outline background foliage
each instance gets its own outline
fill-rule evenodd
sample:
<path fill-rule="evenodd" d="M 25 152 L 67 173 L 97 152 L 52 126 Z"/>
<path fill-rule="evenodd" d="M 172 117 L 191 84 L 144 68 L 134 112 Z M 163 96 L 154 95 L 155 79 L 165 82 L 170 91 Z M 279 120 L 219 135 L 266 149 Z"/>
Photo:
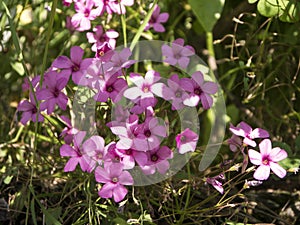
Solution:
<path fill-rule="evenodd" d="M 300 62 L 300 29 L 299 18 L 300 2 L 295 0 L 255 0 L 198 1 L 194 0 L 184 1 L 166 0 L 158 2 L 163 11 L 170 12 L 170 17 L 166 25 L 167 32 L 160 35 L 149 32 L 145 33 L 142 38 L 152 37 L 167 41 L 180 37 L 195 48 L 199 56 L 207 61 L 214 71 L 223 90 L 226 101 L 228 122 L 235 124 L 243 120 L 256 127 L 261 127 L 269 131 L 272 140 L 289 153 L 289 159 L 284 162 L 286 168 L 294 168 L 283 181 L 273 177 L 260 186 L 244 190 L 242 179 L 234 170 L 226 185 L 224 197 L 204 183 L 203 177 L 216 174 L 227 160 L 232 158 L 232 153 L 225 147 L 209 170 L 200 173 L 197 168 L 199 164 L 199 157 L 194 157 L 184 170 L 168 180 L 155 185 L 135 188 L 129 195 L 128 202 L 121 205 L 98 197 L 94 177 L 90 177 L 78 170 L 74 173 L 64 173 L 63 168 L 66 161 L 59 156 L 59 148 L 61 140 L 58 136 L 63 126 L 62 122 L 50 118 L 41 126 L 35 135 L 34 123 L 24 127 L 17 121 L 21 118 L 16 112 L 17 103 L 24 97 L 21 86 L 26 73 L 22 63 L 26 65 L 29 75 L 34 76 L 44 71 L 59 54 L 69 55 L 70 46 L 79 45 L 85 49 L 86 58 L 93 56 L 84 34 L 69 32 L 65 27 L 66 15 L 72 14 L 71 9 L 63 7 L 62 2 L 58 2 L 49 44 L 49 50 L 45 63 L 43 57 L 46 46 L 52 1 L 31 0 L 23 1 L 0 1 L 0 41 L 0 60 L 1 64 L 0 85 L 0 224 L 101 224 L 143 224 L 252 224 L 261 222 L 279 224 L 300 224 L 300 175 L 296 173 L 300 159 L 300 80 L 299 76 Z M 130 41 L 137 30 L 140 19 L 138 10 L 128 8 L 126 23 Z M 112 27 L 122 34 L 120 19 L 115 15 Z M 11 15 L 11 24 L 4 6 L 6 5 Z M 36 137 L 39 141 L 36 148 L 32 140 Z M 142 6 L 148 1 L 139 0 Z M 14 39 L 14 30 L 19 40 Z M 22 55 L 18 50 L 17 44 L 22 50 Z M 117 41 L 122 44 L 121 38 Z"/>

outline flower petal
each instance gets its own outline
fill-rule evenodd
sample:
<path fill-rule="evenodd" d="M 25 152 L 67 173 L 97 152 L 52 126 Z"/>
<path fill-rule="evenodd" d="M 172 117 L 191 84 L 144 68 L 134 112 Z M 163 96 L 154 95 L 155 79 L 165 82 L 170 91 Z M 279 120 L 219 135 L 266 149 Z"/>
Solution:
<path fill-rule="evenodd" d="M 273 162 L 277 162 L 282 160 L 288 157 L 288 155 L 286 151 L 282 149 L 278 148 L 280 147 L 276 147 L 272 149 L 269 155 L 269 157 Z"/>
<path fill-rule="evenodd" d="M 262 157 L 260 153 L 252 149 L 251 148 L 248 152 L 249 158 L 252 164 L 257 165 L 261 165 L 262 163 Z"/>
<path fill-rule="evenodd" d="M 282 168 L 279 164 L 274 162 L 270 162 L 270 167 L 273 172 L 279 177 L 281 178 L 285 177 L 287 172 L 286 171 L 286 170 Z"/>
<path fill-rule="evenodd" d="M 266 165 L 263 165 L 263 164 L 259 166 L 256 170 L 254 174 L 254 178 L 258 180 L 267 180 L 270 174 L 270 167 Z"/>

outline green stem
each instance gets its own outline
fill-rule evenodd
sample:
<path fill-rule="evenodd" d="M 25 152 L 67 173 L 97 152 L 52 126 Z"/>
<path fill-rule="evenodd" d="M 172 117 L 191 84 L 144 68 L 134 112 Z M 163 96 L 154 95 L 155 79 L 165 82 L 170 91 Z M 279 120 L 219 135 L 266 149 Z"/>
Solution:
<path fill-rule="evenodd" d="M 211 32 L 206 32 L 206 42 L 209 56 L 214 57 L 215 59 L 215 54 L 213 44 L 213 33 Z"/>
<path fill-rule="evenodd" d="M 156 3 L 157 5 L 158 0 L 154 0 L 153 4 L 146 16 L 143 22 L 139 28 L 131 43 L 130 48 L 132 51 L 133 49 L 139 40 L 139 39 L 141 36 L 145 28 L 151 17 L 154 10 Z"/>

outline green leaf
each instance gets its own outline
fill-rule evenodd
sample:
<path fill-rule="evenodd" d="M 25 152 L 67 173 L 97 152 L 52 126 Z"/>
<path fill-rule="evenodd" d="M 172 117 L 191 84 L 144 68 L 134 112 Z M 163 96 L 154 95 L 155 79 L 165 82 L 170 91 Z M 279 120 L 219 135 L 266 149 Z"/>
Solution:
<path fill-rule="evenodd" d="M 10 64 L 15 71 L 21 76 L 23 76 L 25 73 L 25 71 L 23 67 L 22 63 L 18 62 L 11 62 Z"/>
<path fill-rule="evenodd" d="M 220 17 L 222 12 L 225 0 L 215 0 L 211 1 L 205 0 L 189 0 L 188 3 L 190 4 L 193 11 L 199 22 L 203 28 L 206 32 L 210 32 L 212 31 L 215 24 Z"/>
<path fill-rule="evenodd" d="M 284 22 L 289 22 L 291 23 L 296 22 L 300 20 L 300 5 L 298 1 L 296 0 L 283 0 L 278 2 L 280 3 L 279 4 L 282 10 L 283 10 L 283 14 L 279 17 L 280 20 Z"/>
<path fill-rule="evenodd" d="M 257 5 L 257 8 L 260 14 L 267 17 L 272 17 L 278 15 L 280 11 L 280 7 L 277 2 L 279 0 L 260 0 Z"/>
<path fill-rule="evenodd" d="M 249 4 L 252 4 L 258 1 L 259 0 L 248 0 Z"/>
<path fill-rule="evenodd" d="M 11 181 L 13 177 L 13 176 L 7 176 L 4 180 L 3 182 L 8 185 L 8 183 L 9 185 Z"/>

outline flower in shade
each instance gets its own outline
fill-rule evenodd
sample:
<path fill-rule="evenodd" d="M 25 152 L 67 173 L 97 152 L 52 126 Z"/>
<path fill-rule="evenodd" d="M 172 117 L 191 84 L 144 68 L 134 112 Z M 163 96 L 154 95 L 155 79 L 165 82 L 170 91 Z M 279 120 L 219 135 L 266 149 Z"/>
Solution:
<path fill-rule="evenodd" d="M 194 73 L 193 72 L 191 81 L 192 87 L 191 85 L 187 85 L 183 87 L 186 91 L 190 92 L 190 94 L 188 98 L 184 100 L 183 104 L 189 106 L 193 107 L 198 105 L 198 104 L 200 100 L 204 109 L 208 109 L 212 107 L 213 102 L 213 98 L 209 95 L 217 93 L 218 87 L 216 83 L 208 81 L 209 82 L 205 82 L 203 74 L 199 71 L 198 71 Z M 189 78 L 185 78 L 181 79 L 187 82 Z"/>
<path fill-rule="evenodd" d="M 80 84 L 80 81 L 83 77 L 86 70 L 91 64 L 93 60 L 94 59 L 90 58 L 82 59 L 83 57 L 84 52 L 82 48 L 78 46 L 73 46 L 70 51 L 70 59 L 66 56 L 60 56 L 54 60 L 53 64 L 52 62 L 52 67 L 57 68 L 63 70 L 65 70 L 65 72 L 68 76 L 72 73 L 72 80 L 73 80 L 75 84 Z"/>
<path fill-rule="evenodd" d="M 83 157 L 84 157 L 86 162 L 88 162 L 88 167 L 87 171 L 89 172 L 93 171 L 96 167 L 98 165 L 102 165 L 103 160 L 106 154 L 105 145 L 104 139 L 100 136 L 92 136 L 83 143 L 82 148 Z"/>
<path fill-rule="evenodd" d="M 73 127 L 69 118 L 65 116 L 60 116 L 63 122 L 64 122 L 66 126 L 62 131 L 60 135 L 62 137 L 63 137 L 66 144 L 71 144 L 73 140 L 73 136 L 77 133 L 78 133 L 79 130 Z"/>
<path fill-rule="evenodd" d="M 134 140 L 134 149 L 138 150 L 139 151 L 145 151 L 143 152 L 159 147 L 160 143 L 162 142 L 162 138 L 166 137 L 167 135 L 167 128 L 165 124 L 160 124 L 161 121 L 156 117 L 148 117 L 142 125 L 141 123 L 140 127 L 139 132 Z"/>
<path fill-rule="evenodd" d="M 30 84 L 31 82 L 31 84 L 33 88 L 33 89 L 37 88 L 38 84 L 40 80 L 40 75 L 36 76 L 31 79 L 27 77 L 24 78 L 24 81 L 22 85 L 22 90 L 25 91 L 29 90 L 31 89 Z"/>
<path fill-rule="evenodd" d="M 288 156 L 286 151 L 278 147 L 272 148 L 272 144 L 270 140 L 268 139 L 263 139 L 265 140 L 261 141 L 259 145 L 260 153 L 252 149 L 251 148 L 248 152 L 249 158 L 251 163 L 258 166 L 254 174 L 254 178 L 258 180 L 267 180 L 270 174 L 270 170 L 272 170 L 277 176 L 281 178 L 285 177 L 286 173 L 286 170 L 281 167 L 278 163 L 280 161 L 284 159 Z"/>
<path fill-rule="evenodd" d="M 54 111 L 56 103 L 62 110 L 66 110 L 68 99 L 68 98 L 62 91 L 68 83 L 68 79 L 65 79 L 67 78 L 61 76 L 54 71 L 49 71 L 51 72 L 46 73 L 44 79 L 44 84 L 47 86 L 43 88 L 39 90 L 38 90 L 36 95 L 38 100 L 46 100 L 41 103 L 41 110 L 43 110 L 47 109 L 47 113 L 50 114 Z"/>
<path fill-rule="evenodd" d="M 246 145 L 253 146 L 251 147 L 256 147 L 256 142 L 252 139 L 261 138 L 265 138 L 269 137 L 269 133 L 265 130 L 260 128 L 257 128 L 253 130 L 247 123 L 243 122 L 240 122 L 237 127 L 234 127 L 231 123 L 229 130 L 234 134 L 238 136 L 244 137 L 243 142 Z"/>
<path fill-rule="evenodd" d="M 242 142 L 241 138 L 234 134 L 231 136 L 232 137 L 228 139 L 227 142 L 229 145 L 230 150 L 234 152 L 235 152 L 242 147 Z"/>
<path fill-rule="evenodd" d="M 169 14 L 165 12 L 160 14 L 160 7 L 156 4 L 152 15 L 151 16 L 151 17 L 145 28 L 145 32 L 146 31 L 152 27 L 153 27 L 154 31 L 159 32 L 165 32 L 165 29 L 161 23 L 163 23 L 167 22 L 168 18 L 169 18 Z"/>
<path fill-rule="evenodd" d="M 89 163 L 83 155 L 82 143 L 85 136 L 86 136 L 86 132 L 84 131 L 79 131 L 78 133 L 74 135 L 74 139 L 73 141 L 74 145 L 73 147 L 67 144 L 63 144 L 60 148 L 60 155 L 64 157 L 65 156 L 66 156 L 70 157 L 64 168 L 64 172 L 74 171 L 77 165 L 79 164 L 83 172 L 84 171 L 88 171 L 89 167 Z"/>
<path fill-rule="evenodd" d="M 76 14 L 74 14 L 71 20 L 72 23 L 75 28 L 76 26 L 76 30 L 81 31 L 89 30 L 91 27 L 91 20 L 95 20 L 100 14 L 102 12 L 98 9 L 100 8 L 94 8 L 95 4 L 95 1 L 93 0 L 80 0 L 82 1 L 77 1 L 75 2 L 75 6 Z"/>
<path fill-rule="evenodd" d="M 147 175 L 154 174 L 156 170 L 161 174 L 165 174 L 168 170 L 170 166 L 168 159 L 174 158 L 173 157 L 173 152 L 166 146 L 161 146 L 146 152 L 137 152 L 136 154 L 136 158 L 141 160 L 137 161 L 139 165 L 143 172 Z M 141 155 L 145 155 L 147 156 L 146 161 L 144 161 L 144 157 Z"/>
<path fill-rule="evenodd" d="M 43 117 L 40 112 L 37 117 L 38 110 L 36 106 L 36 103 L 32 94 L 30 94 L 30 101 L 26 100 L 22 100 L 19 104 L 17 108 L 17 111 L 23 112 L 22 115 L 20 122 L 24 125 L 30 120 L 31 120 L 34 122 L 39 121 L 37 122 L 41 122 L 44 121 L 44 117 Z"/>
<path fill-rule="evenodd" d="M 117 73 L 115 72 L 121 73 L 122 71 L 122 69 L 128 68 L 137 61 L 133 60 L 129 60 L 129 58 L 132 54 L 131 50 L 129 48 L 125 48 L 118 52 L 115 51 L 111 57 L 110 61 L 104 64 L 104 71 L 112 72 L 113 73 Z"/>
<path fill-rule="evenodd" d="M 168 88 L 163 90 L 163 95 L 166 100 L 168 100 L 172 101 L 172 110 L 177 110 L 181 109 L 185 107 L 183 103 L 183 101 L 189 97 L 188 93 L 183 89 L 184 86 L 186 90 L 187 89 L 192 85 L 190 81 L 190 80 L 179 79 L 178 75 L 176 73 L 169 78 L 167 82 L 168 86 Z"/>
<path fill-rule="evenodd" d="M 220 174 L 214 177 L 210 178 L 206 178 L 206 181 L 207 183 L 212 185 L 216 190 L 222 194 L 224 193 L 224 189 L 222 185 L 223 185 L 222 183 L 225 179 L 225 177 L 223 173 Z"/>
<path fill-rule="evenodd" d="M 195 54 L 195 52 L 194 48 L 188 45 L 186 46 L 184 46 L 184 40 L 180 38 L 178 38 L 172 42 L 172 47 L 165 45 L 162 46 L 162 55 L 166 57 L 163 61 L 170 64 L 171 65 L 175 66 L 177 63 L 182 69 L 186 69 L 190 61 L 189 57 Z"/>
<path fill-rule="evenodd" d="M 187 152 L 191 152 L 195 151 L 198 140 L 198 135 L 194 132 L 188 128 L 187 127 L 184 131 L 177 135 L 175 139 L 176 141 L 177 147 L 180 154 L 184 154 Z"/>
<path fill-rule="evenodd" d="M 107 30 L 105 33 L 102 26 L 100 25 L 99 25 L 92 29 L 94 33 L 90 32 L 87 32 L 86 37 L 87 35 L 88 42 L 93 44 L 91 50 L 92 48 L 92 51 L 96 52 L 98 48 L 104 44 L 104 43 L 108 43 L 110 49 L 115 49 L 116 43 L 116 39 L 119 35 L 118 32 L 117 32 L 113 30 Z"/>
<path fill-rule="evenodd" d="M 161 78 L 159 73 L 155 71 L 151 70 L 153 71 L 149 71 L 145 74 L 145 78 L 143 78 L 140 74 L 134 73 L 130 73 L 130 79 L 136 86 L 128 89 L 124 91 L 124 96 L 129 99 L 134 100 L 140 97 L 140 105 L 145 108 L 145 107 L 150 106 L 154 106 L 155 100 L 154 94 L 160 97 L 163 97 L 163 90 L 166 86 L 162 83 L 158 83 L 159 79 Z"/>
<path fill-rule="evenodd" d="M 124 166 L 120 163 L 110 163 L 106 162 L 104 165 L 104 168 L 100 167 L 97 167 L 95 171 L 95 177 L 96 181 L 100 183 L 104 183 L 104 184 L 98 193 L 100 197 L 105 198 L 113 198 L 115 202 L 119 202 L 124 199 L 128 191 L 124 186 L 125 185 L 133 185 L 134 182 L 132 177 L 128 171 L 124 171 L 123 168 Z"/>

